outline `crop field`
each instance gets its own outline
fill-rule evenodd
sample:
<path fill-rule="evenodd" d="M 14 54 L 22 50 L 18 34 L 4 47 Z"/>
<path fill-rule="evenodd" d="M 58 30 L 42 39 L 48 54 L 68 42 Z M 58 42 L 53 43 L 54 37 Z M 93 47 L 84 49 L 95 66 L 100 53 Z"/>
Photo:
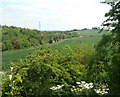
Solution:
<path fill-rule="evenodd" d="M 62 53 L 65 53 L 65 46 L 68 45 L 72 48 L 73 47 L 78 46 L 82 44 L 91 46 L 92 47 L 96 44 L 97 44 L 100 39 L 101 39 L 101 35 L 97 33 L 99 32 L 97 30 L 93 31 L 95 30 L 87 30 L 83 31 L 76 31 L 76 33 L 80 33 L 85 35 L 87 36 L 74 38 L 68 39 L 66 39 L 50 45 L 51 48 L 59 51 Z M 10 61 L 11 62 L 17 62 L 19 58 L 20 59 L 24 59 L 26 55 L 27 57 L 28 53 L 33 52 L 31 51 L 38 49 L 36 48 L 31 48 L 29 49 L 25 49 L 13 51 L 9 51 L 3 52 L 2 57 L 2 66 L 3 70 L 5 70 L 9 68 Z"/>
<path fill-rule="evenodd" d="M 53 44 L 52 47 L 54 49 L 56 49 L 60 51 L 63 51 L 65 46 L 68 45 L 71 47 L 78 46 L 82 44 L 91 46 L 92 47 L 96 44 L 98 43 L 101 38 L 102 34 L 97 32 L 99 31 L 97 30 L 85 30 L 81 31 L 72 31 L 78 33 L 79 33 L 86 36 L 74 38 L 68 39 L 66 39 L 60 42 Z"/>
<path fill-rule="evenodd" d="M 103 34 L 98 32 L 100 31 L 98 30 L 83 30 L 79 31 L 72 31 L 74 32 L 82 34 L 88 36 L 98 36 Z M 104 32 L 105 32 L 105 31 L 104 30 Z"/>
<path fill-rule="evenodd" d="M 58 43 L 56 43 L 51 46 L 52 48 L 53 49 L 63 52 L 66 45 L 70 45 L 68 46 L 73 47 L 78 46 L 82 44 L 84 45 L 88 45 L 92 47 L 96 44 L 98 43 L 98 41 L 102 38 L 99 36 L 95 36 L 97 37 L 87 37 L 79 38 L 81 37 L 75 38 L 64 40 Z"/>
<path fill-rule="evenodd" d="M 15 51 L 9 51 L 3 52 L 2 57 L 2 66 L 3 70 L 7 69 L 11 61 L 12 62 L 17 62 L 19 58 L 20 59 L 24 59 L 27 54 L 32 51 L 36 49 L 34 48 L 30 48 L 32 49 L 26 49 Z"/>

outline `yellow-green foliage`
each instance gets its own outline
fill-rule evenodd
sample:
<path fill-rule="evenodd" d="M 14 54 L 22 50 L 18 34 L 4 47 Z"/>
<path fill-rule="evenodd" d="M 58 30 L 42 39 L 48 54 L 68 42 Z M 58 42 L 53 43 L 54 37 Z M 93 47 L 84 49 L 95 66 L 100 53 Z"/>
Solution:
<path fill-rule="evenodd" d="M 50 89 L 52 86 L 61 85 L 65 84 L 64 85 L 62 92 L 63 93 L 70 91 L 70 87 L 77 81 L 81 80 L 86 79 L 86 72 L 85 68 L 86 66 L 83 61 L 86 55 L 82 52 L 85 52 L 79 48 L 76 48 L 76 50 L 73 50 L 68 46 L 65 48 L 69 50 L 69 51 L 70 52 L 65 55 L 61 55 L 57 50 L 53 50 L 49 48 L 42 48 L 39 50 L 37 50 L 29 54 L 26 59 L 20 60 L 20 62 L 18 63 L 12 63 L 11 66 L 11 71 L 7 72 L 3 82 L 3 96 L 10 95 L 14 95 L 12 96 L 19 95 L 21 96 L 32 95 L 36 96 L 41 95 L 51 95 L 55 93 L 55 92 Z"/>

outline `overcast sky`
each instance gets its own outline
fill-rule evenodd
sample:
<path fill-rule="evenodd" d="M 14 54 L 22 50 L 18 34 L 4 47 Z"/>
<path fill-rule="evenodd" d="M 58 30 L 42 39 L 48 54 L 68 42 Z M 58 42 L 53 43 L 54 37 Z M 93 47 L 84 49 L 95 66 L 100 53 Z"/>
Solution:
<path fill-rule="evenodd" d="M 105 13 L 109 11 L 110 8 L 111 7 L 105 4 L 102 4 L 99 2 L 104 0 L 0 0 L 0 10 L 2 15 L 1 16 L 1 20 L 2 22 L 0 24 L 5 25 L 9 25 L 7 26 L 13 25 L 19 27 L 23 27 L 27 28 L 38 29 L 39 27 L 39 20 L 41 24 L 41 30 L 67 30 L 76 29 L 89 28 L 93 27 L 100 26 L 103 21 L 105 20 L 104 15 Z"/>

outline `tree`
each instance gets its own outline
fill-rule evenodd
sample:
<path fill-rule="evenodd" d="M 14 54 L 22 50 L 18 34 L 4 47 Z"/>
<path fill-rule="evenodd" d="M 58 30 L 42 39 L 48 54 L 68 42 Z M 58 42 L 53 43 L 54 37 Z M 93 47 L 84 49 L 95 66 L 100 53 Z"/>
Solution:
<path fill-rule="evenodd" d="M 110 31 L 110 35 L 109 36 L 111 37 L 109 41 L 107 42 L 112 45 L 110 46 L 112 47 L 110 47 L 107 55 L 109 55 L 108 57 L 109 59 L 110 69 L 109 75 L 110 79 L 110 92 L 114 95 L 120 95 L 120 91 L 119 93 L 120 87 L 120 79 L 119 81 L 120 75 L 120 63 L 119 65 L 120 61 L 120 1 L 116 2 L 118 3 L 114 3 L 112 4 L 112 8 L 108 13 L 107 12 L 105 16 L 109 18 L 103 23 L 103 26 L 107 27 L 107 28 L 112 31 Z"/>
<path fill-rule="evenodd" d="M 11 40 L 4 40 L 2 43 L 2 49 L 3 51 L 8 50 L 14 49 L 13 48 Z"/>
<path fill-rule="evenodd" d="M 109 91 L 109 95 L 120 95 L 120 91 L 119 93 L 120 87 L 120 79 L 119 81 L 120 75 L 120 1 L 116 2 L 106 2 L 106 3 L 111 5 L 112 8 L 111 9 L 109 12 L 105 14 L 105 17 L 107 17 L 107 20 L 103 22 L 103 26 L 107 31 L 102 37 L 101 41 L 98 44 L 96 48 L 97 54 L 96 52 L 96 57 L 93 65 L 88 69 L 92 68 L 92 73 L 93 71 L 92 78 L 98 83 L 104 83 L 108 84 L 110 90 Z"/>

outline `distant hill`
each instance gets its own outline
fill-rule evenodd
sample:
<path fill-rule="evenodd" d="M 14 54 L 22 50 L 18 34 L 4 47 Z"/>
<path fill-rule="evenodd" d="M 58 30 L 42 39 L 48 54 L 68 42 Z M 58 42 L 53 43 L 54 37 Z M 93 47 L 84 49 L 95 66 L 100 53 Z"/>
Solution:
<path fill-rule="evenodd" d="M 62 32 L 64 31 L 60 32 L 62 31 L 39 31 L 35 29 L 31 29 L 18 27 L 12 26 L 2 26 L 2 50 L 5 51 L 5 50 L 18 49 L 28 48 L 41 45 L 47 43 L 51 43 L 59 41 L 63 39 L 74 37 L 78 37 L 80 35 L 76 33 Z"/>

